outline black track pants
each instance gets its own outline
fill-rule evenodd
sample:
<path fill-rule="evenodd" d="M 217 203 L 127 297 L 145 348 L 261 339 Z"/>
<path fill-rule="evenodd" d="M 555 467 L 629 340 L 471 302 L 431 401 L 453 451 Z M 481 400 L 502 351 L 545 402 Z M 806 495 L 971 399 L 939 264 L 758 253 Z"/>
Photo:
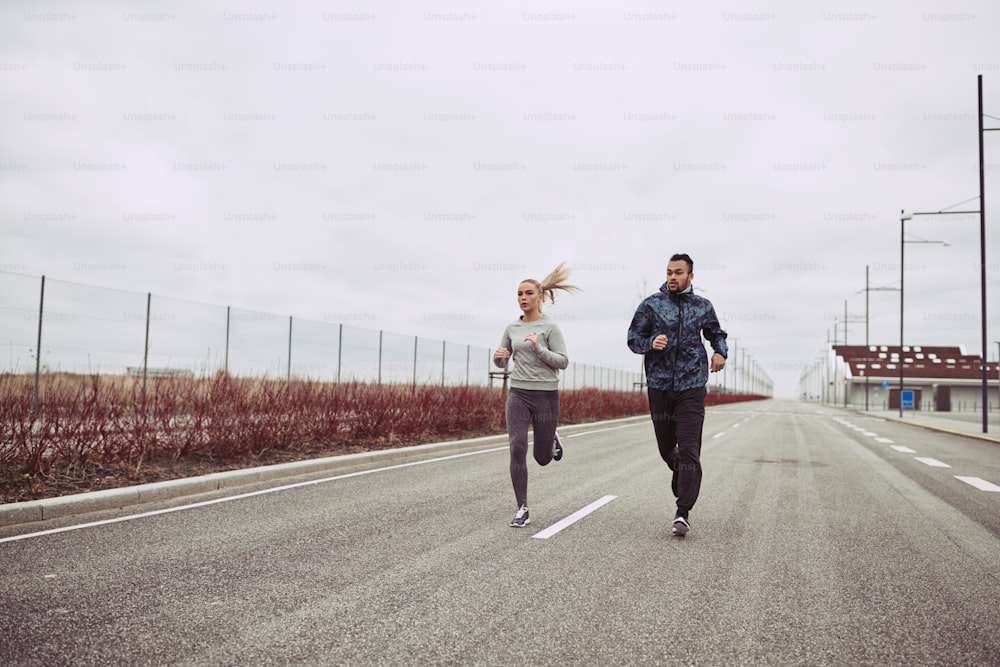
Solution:
<path fill-rule="evenodd" d="M 673 472 L 673 486 L 678 515 L 686 516 L 696 503 L 700 490 L 702 475 L 700 456 L 707 390 L 703 387 L 680 391 L 665 391 L 648 388 L 650 412 L 660 455 Z"/>

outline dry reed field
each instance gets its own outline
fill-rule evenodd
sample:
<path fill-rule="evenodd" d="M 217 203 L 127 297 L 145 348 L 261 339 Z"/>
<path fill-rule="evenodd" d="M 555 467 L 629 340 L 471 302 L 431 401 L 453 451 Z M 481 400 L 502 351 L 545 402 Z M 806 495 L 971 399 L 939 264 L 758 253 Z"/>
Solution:
<path fill-rule="evenodd" d="M 36 402 L 33 375 L 0 374 L 0 502 L 7 503 L 185 477 L 213 472 L 383 448 L 503 433 L 503 395 L 500 389 L 475 386 L 433 386 L 236 378 L 221 374 L 208 378 L 148 378 L 144 393 L 141 377 L 50 373 L 42 376 Z M 589 389 L 561 390 L 560 423 L 571 424 L 644 414 L 647 410 L 646 393 Z M 756 398 L 710 395 L 709 403 Z"/>

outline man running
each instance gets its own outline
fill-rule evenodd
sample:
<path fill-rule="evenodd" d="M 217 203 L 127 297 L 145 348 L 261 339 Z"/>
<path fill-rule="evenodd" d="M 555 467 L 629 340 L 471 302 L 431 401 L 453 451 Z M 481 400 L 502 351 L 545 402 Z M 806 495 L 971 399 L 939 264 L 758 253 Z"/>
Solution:
<path fill-rule="evenodd" d="M 700 454 L 709 372 L 718 372 L 724 368 L 728 353 L 726 332 L 722 330 L 711 301 L 693 293 L 693 261 L 688 254 L 674 254 L 669 260 L 665 282 L 658 292 L 646 298 L 637 308 L 628 331 L 627 344 L 633 352 L 644 355 L 649 408 L 660 455 L 672 472 L 672 490 L 676 500 L 676 511 L 672 526 L 673 535 L 685 536 L 690 528 L 689 514 L 699 495 L 702 478 Z M 710 343 L 714 352 L 709 361 L 701 335 Z"/>

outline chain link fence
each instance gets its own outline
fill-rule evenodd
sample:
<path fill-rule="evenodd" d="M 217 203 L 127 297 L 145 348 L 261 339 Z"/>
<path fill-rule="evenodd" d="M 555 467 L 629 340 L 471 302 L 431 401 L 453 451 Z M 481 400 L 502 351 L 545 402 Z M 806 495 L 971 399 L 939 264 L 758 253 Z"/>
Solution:
<path fill-rule="evenodd" d="M 207 378 L 221 372 L 234 376 L 349 382 L 457 385 L 486 385 L 496 378 L 492 348 L 418 337 L 330 322 L 323 322 L 227 306 L 208 304 L 0 271 L 0 342 L 8 349 L 0 351 L 0 368 L 12 373 L 130 374 L 145 377 L 169 375 Z M 630 391 L 641 385 L 641 373 L 573 362 L 560 376 L 563 389 L 593 388 Z"/>

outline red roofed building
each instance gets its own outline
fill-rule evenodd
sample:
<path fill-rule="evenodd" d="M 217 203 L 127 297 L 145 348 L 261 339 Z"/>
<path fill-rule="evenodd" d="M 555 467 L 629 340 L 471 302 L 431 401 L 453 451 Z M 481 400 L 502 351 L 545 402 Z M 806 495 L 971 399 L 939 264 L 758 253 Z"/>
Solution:
<path fill-rule="evenodd" d="M 965 354 L 963 347 L 947 346 L 903 346 L 903 391 L 914 390 L 914 409 L 930 411 L 979 411 L 982 407 L 982 356 Z M 834 357 L 833 376 L 828 378 L 838 399 L 833 402 L 863 407 L 867 404 L 871 409 L 899 409 L 900 347 L 881 345 L 834 345 L 831 350 Z M 987 361 L 988 397 L 991 409 L 996 409 L 1000 402 L 998 371 L 1000 364 Z"/>

